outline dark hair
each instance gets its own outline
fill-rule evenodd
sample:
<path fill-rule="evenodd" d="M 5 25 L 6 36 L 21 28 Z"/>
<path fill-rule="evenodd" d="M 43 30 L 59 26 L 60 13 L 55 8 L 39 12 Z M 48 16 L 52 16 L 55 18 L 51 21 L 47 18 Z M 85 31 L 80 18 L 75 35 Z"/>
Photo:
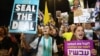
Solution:
<path fill-rule="evenodd" d="M 74 33 L 71 40 L 76 40 L 76 35 L 75 37 Z M 75 34 L 75 30 L 76 31 L 78 27 L 82 27 L 84 29 L 80 24 L 79 26 L 75 27 L 74 32 Z M 83 40 L 87 40 L 87 39 L 84 34 Z M 83 29 L 83 31 L 84 31 L 84 30 Z"/>
<path fill-rule="evenodd" d="M 38 34 L 42 34 L 42 29 L 37 28 L 37 32 Z"/>
<path fill-rule="evenodd" d="M 50 24 L 47 24 L 42 27 L 48 26 L 50 31 L 51 30 L 52 30 L 50 26 Z"/>
<path fill-rule="evenodd" d="M 71 29 L 71 27 L 73 24 L 71 24 L 68 29 L 68 32 L 73 32 Z M 75 25 L 76 28 L 76 24 L 73 25 Z"/>
<path fill-rule="evenodd" d="M 4 35 L 7 35 L 7 31 L 8 32 L 6 28 L 7 27 L 1 26 L 0 27 L 1 28 L 4 30 Z"/>

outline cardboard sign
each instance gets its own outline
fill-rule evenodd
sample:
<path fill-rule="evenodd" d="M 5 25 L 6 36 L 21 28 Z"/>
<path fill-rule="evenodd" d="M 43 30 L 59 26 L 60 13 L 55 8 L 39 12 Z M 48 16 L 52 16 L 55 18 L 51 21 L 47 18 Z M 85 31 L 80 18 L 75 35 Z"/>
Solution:
<path fill-rule="evenodd" d="M 30 33 L 35 34 L 37 30 L 36 27 L 37 29 L 37 22 L 38 12 L 39 4 L 39 0 L 15 0 L 12 12 L 11 20 L 10 21 L 10 25 L 9 32 L 18 33 L 22 32 L 25 33 Z"/>
<path fill-rule="evenodd" d="M 64 56 L 92 56 L 91 53 L 91 49 L 93 49 L 93 41 L 91 40 L 82 40 L 78 41 L 65 41 L 64 44 Z"/>
<path fill-rule="evenodd" d="M 74 23 L 88 23 L 95 22 L 95 18 L 92 17 L 92 14 L 94 10 L 94 8 L 90 8 L 88 9 L 83 9 L 74 11 Z"/>

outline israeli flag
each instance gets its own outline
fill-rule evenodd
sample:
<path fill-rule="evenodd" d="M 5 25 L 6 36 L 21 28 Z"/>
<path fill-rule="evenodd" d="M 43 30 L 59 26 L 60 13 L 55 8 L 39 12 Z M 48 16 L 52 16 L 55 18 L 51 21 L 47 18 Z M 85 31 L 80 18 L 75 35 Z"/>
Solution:
<path fill-rule="evenodd" d="M 96 16 L 100 13 L 97 12 L 100 12 L 100 0 L 97 0 L 94 11 L 93 10 L 92 16 L 93 18 L 98 17 Z"/>

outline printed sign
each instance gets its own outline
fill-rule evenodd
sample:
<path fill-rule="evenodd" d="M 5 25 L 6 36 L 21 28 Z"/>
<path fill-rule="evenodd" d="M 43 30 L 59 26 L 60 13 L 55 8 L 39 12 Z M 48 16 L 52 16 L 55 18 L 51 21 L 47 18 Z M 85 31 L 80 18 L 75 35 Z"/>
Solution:
<path fill-rule="evenodd" d="M 91 49 L 93 49 L 93 41 L 89 40 L 82 40 L 78 41 L 65 41 L 64 44 L 64 56 L 92 56 L 91 53 Z"/>
<path fill-rule="evenodd" d="M 10 21 L 10 25 L 9 32 L 18 33 L 22 32 L 25 33 L 30 33 L 35 34 L 37 30 L 36 27 L 37 29 L 37 24 L 38 10 L 39 4 L 39 0 L 33 0 L 35 1 L 31 0 L 15 0 L 12 12 L 11 20 Z"/>

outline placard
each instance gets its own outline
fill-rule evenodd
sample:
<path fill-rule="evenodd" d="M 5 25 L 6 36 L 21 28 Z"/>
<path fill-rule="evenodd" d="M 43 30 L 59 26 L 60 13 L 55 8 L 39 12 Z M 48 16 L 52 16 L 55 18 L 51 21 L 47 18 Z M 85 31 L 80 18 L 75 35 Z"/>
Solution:
<path fill-rule="evenodd" d="M 91 40 L 82 40 L 78 41 L 65 41 L 64 44 L 64 56 L 92 56 L 91 53 L 91 49 L 93 49 L 93 41 Z"/>
<path fill-rule="evenodd" d="M 94 10 L 94 8 L 90 8 L 86 9 L 81 9 L 81 12 L 80 10 L 78 11 L 79 10 L 74 11 L 74 23 L 91 23 L 95 22 L 95 18 L 91 16 L 93 15 L 92 14 Z"/>
<path fill-rule="evenodd" d="M 14 4 L 11 17 L 10 23 L 9 32 L 16 33 L 22 33 L 20 32 L 26 33 L 30 33 L 35 34 L 37 31 L 37 20 L 38 14 L 39 4 L 39 0 L 15 0 L 14 3 Z"/>

